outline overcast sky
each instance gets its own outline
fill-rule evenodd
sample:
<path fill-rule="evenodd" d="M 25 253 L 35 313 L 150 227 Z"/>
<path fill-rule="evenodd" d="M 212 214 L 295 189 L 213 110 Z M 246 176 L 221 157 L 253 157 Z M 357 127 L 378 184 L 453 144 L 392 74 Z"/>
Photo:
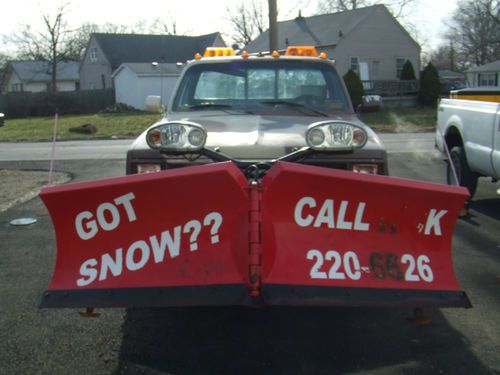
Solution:
<path fill-rule="evenodd" d="M 118 0 L 15 0 L 4 2 L 0 24 L 0 35 L 7 35 L 16 31 L 20 24 L 30 24 L 37 28 L 42 28 L 41 19 L 41 13 L 54 11 L 61 3 L 69 3 L 69 12 L 66 17 L 70 24 L 76 26 L 88 22 L 99 24 L 109 23 L 135 25 L 141 20 L 151 20 L 163 15 L 168 21 L 175 20 L 178 32 L 187 35 L 199 35 L 219 31 L 224 34 L 228 35 L 232 31 L 226 20 L 228 7 L 234 7 L 240 0 L 142 0 L 136 1 Z M 447 31 L 442 22 L 448 19 L 455 8 L 457 0 L 419 0 L 419 5 L 412 8 L 407 20 L 417 28 L 418 40 L 425 50 L 439 45 L 440 37 Z M 300 9 L 303 16 L 313 15 L 317 7 L 315 1 L 283 0 L 278 0 L 279 14 L 279 21 L 296 17 Z M 304 6 L 307 3 L 311 5 Z"/>

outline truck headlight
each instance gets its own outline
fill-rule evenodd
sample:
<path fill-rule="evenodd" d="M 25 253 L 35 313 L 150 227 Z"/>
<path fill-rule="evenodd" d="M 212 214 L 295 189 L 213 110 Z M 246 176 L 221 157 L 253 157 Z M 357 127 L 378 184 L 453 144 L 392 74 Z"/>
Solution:
<path fill-rule="evenodd" d="M 368 137 L 367 133 L 363 128 L 351 123 L 340 121 L 326 121 L 311 124 L 306 132 L 306 140 L 309 147 L 314 150 L 323 151 L 348 150 L 355 148 L 361 148 L 366 144 Z"/>
<path fill-rule="evenodd" d="M 200 125 L 195 123 L 183 121 L 178 121 L 174 122 L 170 122 L 158 125 L 147 131 L 146 140 L 150 148 L 166 151 L 181 152 L 194 151 L 198 151 L 204 147 L 206 140 L 206 130 Z"/>

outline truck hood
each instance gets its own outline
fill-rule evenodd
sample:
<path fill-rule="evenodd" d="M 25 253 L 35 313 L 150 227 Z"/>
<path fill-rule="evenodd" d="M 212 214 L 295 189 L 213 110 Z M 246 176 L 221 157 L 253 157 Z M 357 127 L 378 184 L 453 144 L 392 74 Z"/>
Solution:
<path fill-rule="evenodd" d="M 274 159 L 306 146 L 305 134 L 309 125 L 313 123 L 331 120 L 339 120 L 351 122 L 367 130 L 369 137 L 365 149 L 379 150 L 383 149 L 380 139 L 370 128 L 360 121 L 356 115 L 351 114 L 329 117 L 307 116 L 297 116 L 242 114 L 230 114 L 218 111 L 207 111 L 194 113 L 170 114 L 151 126 L 153 126 L 170 121 L 189 121 L 202 125 L 207 132 L 207 142 L 205 147 L 222 153 L 236 159 Z M 142 150 L 148 148 L 145 138 L 146 131 L 130 146 L 134 150 Z"/>

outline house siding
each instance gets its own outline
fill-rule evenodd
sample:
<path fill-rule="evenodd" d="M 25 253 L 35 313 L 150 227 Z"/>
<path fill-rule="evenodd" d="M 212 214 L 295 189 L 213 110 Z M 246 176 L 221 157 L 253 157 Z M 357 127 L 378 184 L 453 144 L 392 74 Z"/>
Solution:
<path fill-rule="evenodd" d="M 83 60 L 82 61 L 80 71 L 80 88 L 83 90 L 100 89 L 113 87 L 111 76 L 112 71 L 111 66 L 94 37 L 92 37 L 90 41 Z M 97 61 L 92 61 L 90 56 L 92 48 L 95 48 L 97 53 Z M 103 76 L 104 78 L 104 85 L 103 82 Z"/>
<path fill-rule="evenodd" d="M 11 71 L 7 73 L 8 75 L 2 89 L 2 93 L 12 92 L 13 90 L 13 85 L 19 84 L 23 84 L 23 83 L 19 78 L 15 72 Z M 23 86 L 23 91 L 25 91 L 24 84 Z"/>
<path fill-rule="evenodd" d="M 378 61 L 378 73 L 377 77 L 368 77 L 369 79 L 388 80 L 398 80 L 396 62 L 398 58 L 410 60 L 414 68 L 417 75 L 420 70 L 420 48 L 397 23 L 384 8 L 379 8 L 374 11 L 370 17 L 366 17 L 356 28 L 342 38 L 329 56 L 334 58 L 339 72 L 343 75 L 349 70 L 351 57 L 357 57 L 360 63 L 367 63 L 369 67 L 372 66 L 374 61 Z M 331 32 L 339 33 L 338 29 Z"/>
<path fill-rule="evenodd" d="M 216 47 L 225 47 L 227 46 L 223 39 L 222 39 L 221 35 L 218 35 L 214 41 L 213 45 L 211 46 Z M 202 53 L 203 51 L 199 52 Z"/>
<path fill-rule="evenodd" d="M 145 110 L 145 98 L 150 95 L 161 95 L 163 104 L 166 107 L 169 101 L 178 78 L 178 76 L 166 75 L 162 77 L 158 75 L 150 76 L 139 76 L 127 66 L 123 66 L 114 76 L 116 98 L 116 102 L 124 103 L 138 109 Z"/>
<path fill-rule="evenodd" d="M 467 80 L 468 86 L 473 87 L 492 87 L 492 88 L 496 87 L 500 87 L 500 72 L 496 72 L 492 71 L 488 72 L 484 71 L 486 72 L 471 72 L 467 73 Z M 482 74 L 487 74 L 492 76 L 489 77 L 493 78 L 493 84 L 486 85 L 482 85 L 480 78 L 481 73 Z"/>
<path fill-rule="evenodd" d="M 24 92 L 46 92 L 50 83 L 49 81 L 28 82 L 24 82 L 20 80 L 17 74 L 11 73 L 8 78 L 3 89 L 3 93 L 14 92 L 13 85 L 18 84 L 22 84 L 23 89 L 21 90 Z M 73 81 L 58 81 L 56 85 L 59 92 L 66 91 L 75 91 L 77 82 Z"/>

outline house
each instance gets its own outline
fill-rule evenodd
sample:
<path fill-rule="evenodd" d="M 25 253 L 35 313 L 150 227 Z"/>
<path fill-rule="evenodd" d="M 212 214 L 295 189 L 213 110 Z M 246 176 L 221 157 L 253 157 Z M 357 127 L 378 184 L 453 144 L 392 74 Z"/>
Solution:
<path fill-rule="evenodd" d="M 204 51 L 207 46 L 227 46 L 219 33 L 197 36 L 158 35 L 124 34 L 112 34 L 96 33 L 91 35 L 90 39 L 80 66 L 80 85 L 82 90 L 113 88 L 112 74 L 124 63 L 148 63 L 157 62 L 161 64 L 183 62 L 193 58 L 195 53 Z"/>
<path fill-rule="evenodd" d="M 49 91 L 52 83 L 52 69 L 50 61 L 10 61 L 7 66 L 2 83 L 1 92 L 4 94 L 10 92 L 44 92 Z M 79 89 L 79 63 L 72 61 L 62 61 L 57 64 L 56 76 L 57 82 L 56 81 L 57 91 L 74 91 Z"/>
<path fill-rule="evenodd" d="M 420 71 L 420 47 L 409 34 L 391 14 L 384 5 L 375 5 L 348 11 L 307 17 L 299 16 L 292 20 L 278 22 L 278 50 L 283 51 L 290 45 L 313 45 L 321 52 L 327 53 L 328 57 L 335 60 L 339 71 L 343 76 L 350 68 L 358 73 L 362 80 L 398 80 L 406 60 L 411 62 L 416 73 Z M 268 30 L 247 45 L 244 49 L 251 53 L 269 50 Z"/>
<path fill-rule="evenodd" d="M 150 95 L 156 95 L 161 96 L 162 103 L 166 106 L 182 69 L 182 64 L 168 63 L 155 63 L 124 63 L 119 66 L 112 75 L 115 91 L 116 102 L 124 103 L 141 110 L 145 110 L 145 98 Z"/>
<path fill-rule="evenodd" d="M 471 68 L 466 71 L 467 76 L 467 80 L 470 87 L 500 87 L 500 59 L 495 61 L 484 65 Z"/>

